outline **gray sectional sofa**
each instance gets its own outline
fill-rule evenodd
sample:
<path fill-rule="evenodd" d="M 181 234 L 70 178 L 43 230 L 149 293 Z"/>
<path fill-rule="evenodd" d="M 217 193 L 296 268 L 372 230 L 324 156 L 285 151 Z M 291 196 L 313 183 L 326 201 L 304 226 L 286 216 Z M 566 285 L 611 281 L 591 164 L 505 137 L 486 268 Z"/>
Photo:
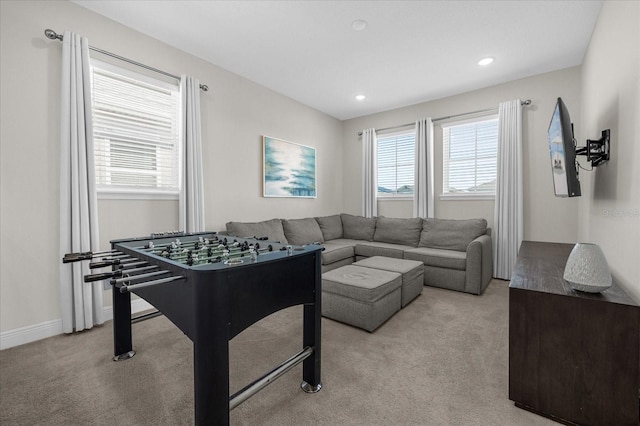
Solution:
<path fill-rule="evenodd" d="M 409 218 L 390 218 L 384 217 L 368 218 L 343 213 L 329 216 L 299 219 L 273 219 L 256 223 L 240 222 L 227 222 L 226 234 L 242 237 L 266 237 L 270 240 L 295 245 L 318 243 L 323 244 L 322 263 L 323 273 L 368 257 L 378 256 L 421 261 L 424 266 L 424 285 L 449 289 L 479 295 L 486 289 L 492 277 L 492 245 L 490 233 L 485 219 L 460 220 Z"/>

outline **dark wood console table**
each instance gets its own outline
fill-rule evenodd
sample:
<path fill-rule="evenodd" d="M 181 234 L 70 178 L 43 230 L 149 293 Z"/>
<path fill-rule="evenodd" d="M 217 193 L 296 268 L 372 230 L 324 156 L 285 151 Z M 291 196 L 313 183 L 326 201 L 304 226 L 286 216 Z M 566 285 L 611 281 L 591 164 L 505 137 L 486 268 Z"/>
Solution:
<path fill-rule="evenodd" d="M 521 247 L 509 288 L 509 397 L 517 406 L 566 424 L 593 425 L 639 425 L 640 349 L 640 308 L 615 284 L 605 292 L 593 294 L 573 290 L 563 278 L 565 264 L 573 245 L 524 241 Z"/>

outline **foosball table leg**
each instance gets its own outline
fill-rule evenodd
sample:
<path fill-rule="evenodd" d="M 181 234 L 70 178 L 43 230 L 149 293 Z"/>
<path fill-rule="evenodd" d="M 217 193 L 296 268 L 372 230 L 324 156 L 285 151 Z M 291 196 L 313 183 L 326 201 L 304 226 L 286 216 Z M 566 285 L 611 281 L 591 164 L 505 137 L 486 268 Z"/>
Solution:
<path fill-rule="evenodd" d="M 204 277 L 192 277 L 191 285 L 196 289 L 195 304 L 190 306 L 196 313 L 193 331 L 190 337 L 193 342 L 194 368 L 194 401 L 195 425 L 220 426 L 228 426 L 230 421 L 229 408 L 229 325 L 230 311 L 229 286 L 223 285 L 213 285 Z"/>
<path fill-rule="evenodd" d="M 303 380 L 301 384 L 301 389 L 308 393 L 314 393 L 319 391 L 323 387 L 320 381 L 321 373 L 321 358 L 320 335 L 320 319 L 316 319 L 316 305 L 304 305 L 303 347 L 313 347 L 313 354 L 303 361 Z"/>
<path fill-rule="evenodd" d="M 132 348 L 131 308 L 131 294 L 128 292 L 121 293 L 115 286 L 112 289 L 113 311 L 114 345 L 114 361 L 119 361 L 128 359 L 134 356 L 135 352 Z"/>
<path fill-rule="evenodd" d="M 303 361 L 303 380 L 300 387 L 307 393 L 313 393 L 317 392 L 322 388 L 321 379 L 321 281 L 321 270 L 320 255 L 316 254 L 316 263 L 315 286 L 315 304 L 305 304 L 303 310 L 303 347 L 311 347 L 314 349 L 312 355 Z"/>

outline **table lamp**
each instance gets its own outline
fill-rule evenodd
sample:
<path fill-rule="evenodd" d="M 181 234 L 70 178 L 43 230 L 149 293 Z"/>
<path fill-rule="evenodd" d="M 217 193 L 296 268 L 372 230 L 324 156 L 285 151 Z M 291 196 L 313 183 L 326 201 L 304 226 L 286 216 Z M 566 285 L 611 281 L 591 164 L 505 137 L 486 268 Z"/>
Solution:
<path fill-rule="evenodd" d="M 563 278 L 570 283 L 573 289 L 585 292 L 594 293 L 602 292 L 612 286 L 612 279 L 606 259 L 601 249 L 598 245 L 589 243 L 577 243 L 572 250 L 567 261 Z"/>

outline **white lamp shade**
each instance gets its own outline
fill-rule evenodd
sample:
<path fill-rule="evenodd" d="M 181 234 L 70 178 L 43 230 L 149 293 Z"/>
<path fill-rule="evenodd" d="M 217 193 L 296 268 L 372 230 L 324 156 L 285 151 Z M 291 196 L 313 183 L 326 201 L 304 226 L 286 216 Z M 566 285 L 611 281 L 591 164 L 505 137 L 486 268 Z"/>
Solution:
<path fill-rule="evenodd" d="M 593 293 L 601 292 L 611 287 L 612 281 L 608 265 L 604 254 L 598 245 L 586 243 L 579 243 L 574 246 L 567 261 L 564 273 L 564 279 L 569 282 L 574 289 L 586 292 Z"/>

